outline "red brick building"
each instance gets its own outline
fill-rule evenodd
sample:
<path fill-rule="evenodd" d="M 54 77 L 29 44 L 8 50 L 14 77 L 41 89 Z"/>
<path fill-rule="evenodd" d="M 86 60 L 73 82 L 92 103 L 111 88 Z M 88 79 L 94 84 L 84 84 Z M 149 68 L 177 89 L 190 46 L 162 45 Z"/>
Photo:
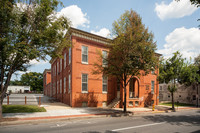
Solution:
<path fill-rule="evenodd" d="M 44 95 L 50 96 L 51 97 L 52 96 L 51 89 L 51 69 L 45 69 L 43 73 L 43 86 L 44 90 L 42 91 L 44 91 Z"/>
<path fill-rule="evenodd" d="M 62 54 L 64 58 L 55 58 L 50 61 L 51 65 L 51 87 L 49 91 L 44 85 L 44 91 L 46 95 L 51 96 L 73 107 L 79 107 L 83 106 L 94 107 L 101 107 L 108 106 L 123 107 L 123 90 L 117 82 L 115 78 L 107 77 L 101 74 L 97 75 L 93 75 L 92 71 L 94 67 L 93 64 L 98 61 L 98 50 L 104 55 L 108 54 L 108 50 L 105 45 L 108 43 L 108 39 L 103 37 L 99 36 L 83 31 L 76 29 L 72 28 L 69 30 L 70 38 L 72 43 L 72 47 L 68 49 L 63 49 Z M 154 101 L 157 105 L 159 101 L 158 97 L 159 95 L 159 88 L 157 78 L 159 71 L 157 70 L 147 75 L 148 76 L 135 77 L 131 80 L 130 84 L 127 88 L 127 107 L 143 107 L 149 105 Z"/>

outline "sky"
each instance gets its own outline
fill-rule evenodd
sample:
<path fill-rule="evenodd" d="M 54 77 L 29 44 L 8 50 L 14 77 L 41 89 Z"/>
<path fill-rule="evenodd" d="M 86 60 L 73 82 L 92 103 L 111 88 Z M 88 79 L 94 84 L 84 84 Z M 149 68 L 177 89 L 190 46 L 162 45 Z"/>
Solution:
<path fill-rule="evenodd" d="M 61 0 L 64 6 L 59 6 L 57 10 L 57 15 L 67 17 L 71 22 L 72 27 L 82 30 L 105 37 L 112 37 L 112 23 L 116 20 L 127 10 L 131 9 L 135 11 L 139 14 L 142 19 L 142 23 L 154 34 L 154 39 L 157 43 L 157 48 L 156 52 L 162 54 L 166 58 L 171 57 L 173 53 L 179 50 L 182 55 L 189 60 L 190 56 L 192 58 L 197 57 L 200 53 L 200 30 L 198 26 L 200 22 L 196 20 L 200 19 L 200 8 L 198 8 L 193 5 L 191 5 L 189 0 L 182 0 L 178 2 L 171 0 L 65 0 Z M 48 57 L 49 60 L 44 61 L 40 61 L 32 60 L 31 65 L 27 72 L 42 72 L 46 69 L 50 69 L 51 66 L 49 62 L 50 58 Z M 12 80 L 19 79 L 21 74 L 25 72 L 18 72 L 12 76 Z"/>

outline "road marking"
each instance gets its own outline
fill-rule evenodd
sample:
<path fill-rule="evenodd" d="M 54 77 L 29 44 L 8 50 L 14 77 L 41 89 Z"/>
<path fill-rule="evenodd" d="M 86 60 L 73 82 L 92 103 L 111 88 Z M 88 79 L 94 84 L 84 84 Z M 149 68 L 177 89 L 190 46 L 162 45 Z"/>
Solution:
<path fill-rule="evenodd" d="M 118 131 L 131 129 L 136 128 L 144 127 L 156 125 L 163 124 L 167 122 L 162 122 L 160 123 L 156 123 L 143 125 L 136 126 L 123 128 L 115 129 L 111 131 Z"/>

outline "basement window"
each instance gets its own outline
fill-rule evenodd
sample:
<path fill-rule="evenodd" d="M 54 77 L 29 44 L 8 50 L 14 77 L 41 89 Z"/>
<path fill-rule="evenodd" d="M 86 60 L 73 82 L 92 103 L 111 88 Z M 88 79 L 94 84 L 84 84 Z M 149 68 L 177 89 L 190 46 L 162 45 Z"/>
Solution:
<path fill-rule="evenodd" d="M 105 101 L 102 102 L 102 107 L 107 107 L 107 102 Z"/>
<path fill-rule="evenodd" d="M 135 101 L 135 107 L 139 106 L 139 101 Z"/>
<path fill-rule="evenodd" d="M 88 102 L 82 102 L 82 107 L 88 107 Z"/>
<path fill-rule="evenodd" d="M 129 104 L 129 106 L 133 106 L 133 101 L 130 101 Z"/>

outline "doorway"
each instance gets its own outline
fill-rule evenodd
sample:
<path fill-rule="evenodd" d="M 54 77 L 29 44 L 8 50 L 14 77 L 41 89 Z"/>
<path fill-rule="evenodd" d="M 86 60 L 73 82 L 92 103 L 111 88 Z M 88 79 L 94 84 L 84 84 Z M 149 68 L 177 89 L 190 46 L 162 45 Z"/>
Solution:
<path fill-rule="evenodd" d="M 132 78 L 131 80 L 130 78 L 129 89 L 129 98 L 139 98 L 139 83 L 137 79 L 136 78 Z"/>

